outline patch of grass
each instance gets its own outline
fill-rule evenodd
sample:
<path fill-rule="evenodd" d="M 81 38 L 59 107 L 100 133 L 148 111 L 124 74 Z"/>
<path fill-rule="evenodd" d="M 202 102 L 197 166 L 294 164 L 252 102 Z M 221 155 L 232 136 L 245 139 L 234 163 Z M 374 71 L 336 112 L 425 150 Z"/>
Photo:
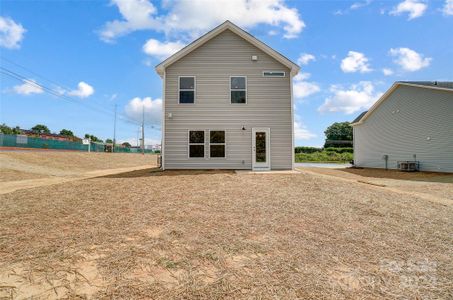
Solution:
<path fill-rule="evenodd" d="M 174 269 L 178 267 L 179 265 L 179 263 L 168 258 L 163 257 L 159 259 L 158 260 L 158 264 L 167 269 Z"/>
<path fill-rule="evenodd" d="M 340 162 L 342 163 L 349 162 L 354 159 L 353 158 L 353 153 L 349 153 L 347 152 L 343 153 L 339 153 L 330 151 L 320 151 L 322 152 L 306 153 L 296 153 L 295 156 L 295 161 L 298 162 Z"/>

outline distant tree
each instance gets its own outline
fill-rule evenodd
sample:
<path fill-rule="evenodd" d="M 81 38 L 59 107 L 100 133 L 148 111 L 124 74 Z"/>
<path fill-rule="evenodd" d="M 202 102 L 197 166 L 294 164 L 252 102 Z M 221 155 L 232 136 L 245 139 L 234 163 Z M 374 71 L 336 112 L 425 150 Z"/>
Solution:
<path fill-rule="evenodd" d="M 0 125 L 0 133 L 12 135 L 20 134 L 22 133 L 19 127 L 17 125 L 15 128 L 7 126 L 5 123 L 4 123 Z"/>
<path fill-rule="evenodd" d="M 50 132 L 49 128 L 46 125 L 40 124 L 38 124 L 31 128 L 32 131 L 36 133 L 48 133 L 46 134 L 50 133 Z"/>
<path fill-rule="evenodd" d="M 129 148 L 132 147 L 130 143 L 129 142 L 125 142 L 121 144 L 123 145 L 121 146 Z"/>
<path fill-rule="evenodd" d="M 102 143 L 104 141 L 102 140 L 97 137 L 93 135 L 87 134 L 86 133 L 84 137 L 87 139 L 89 139 L 94 142 L 98 142 Z"/>
<path fill-rule="evenodd" d="M 74 135 L 72 131 L 71 130 L 63 129 L 58 133 L 61 135 L 70 137 L 74 137 Z"/>
<path fill-rule="evenodd" d="M 331 125 L 324 131 L 326 138 L 326 142 L 324 146 L 324 147 L 328 147 L 337 145 L 337 143 L 330 141 L 351 141 L 351 143 L 349 144 L 343 144 L 347 147 L 351 147 L 349 146 L 352 145 L 353 135 L 353 131 L 350 122 L 336 122 Z"/>
<path fill-rule="evenodd" d="M 108 143 L 113 144 L 113 140 L 109 138 L 107 139 L 106 139 L 105 143 Z"/>

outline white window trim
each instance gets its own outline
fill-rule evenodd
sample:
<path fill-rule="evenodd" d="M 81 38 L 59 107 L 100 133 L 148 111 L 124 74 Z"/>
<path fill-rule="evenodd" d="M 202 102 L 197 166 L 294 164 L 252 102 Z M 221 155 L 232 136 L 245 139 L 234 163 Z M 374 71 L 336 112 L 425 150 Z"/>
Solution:
<path fill-rule="evenodd" d="M 229 77 L 229 86 L 230 91 L 229 95 L 230 100 L 230 104 L 237 105 L 243 105 L 248 103 L 248 95 L 247 88 L 248 84 L 247 80 L 247 76 L 241 75 L 233 75 Z M 232 91 L 241 91 L 245 91 L 245 95 L 246 99 L 245 103 L 232 103 L 231 94 Z M 231 87 L 231 78 L 233 78 L 234 77 L 241 77 L 245 78 L 245 89 L 235 89 L 233 90 Z"/>
<path fill-rule="evenodd" d="M 227 142 L 227 130 L 223 129 L 209 129 L 208 132 L 208 158 L 211 159 L 225 159 L 227 156 L 227 146 L 226 148 Z M 212 131 L 223 131 L 225 136 L 225 142 L 223 143 L 211 143 L 210 138 L 210 132 Z M 214 145 L 224 145 L 225 150 L 224 151 L 224 157 L 211 157 L 210 148 L 211 144 Z"/>
<path fill-rule="evenodd" d="M 266 70 L 262 72 L 262 77 L 273 78 L 282 78 L 286 77 L 286 73 L 285 71 L 271 70 Z M 283 73 L 283 76 L 271 75 L 265 75 L 266 72 L 278 72 Z"/>
<path fill-rule="evenodd" d="M 188 159 L 205 159 L 206 157 L 206 130 L 204 129 L 188 129 L 187 132 L 187 139 L 188 137 L 187 144 L 187 155 Z M 204 139 L 203 143 L 191 143 L 190 140 L 190 132 L 192 131 L 200 131 L 204 132 Z M 204 146 L 203 151 L 204 149 L 203 157 L 190 157 L 190 145 L 202 145 Z"/>
<path fill-rule="evenodd" d="M 197 103 L 196 102 L 196 85 L 197 87 L 196 76 L 194 75 L 180 75 L 182 76 L 178 76 L 178 104 L 188 105 Z M 193 103 L 181 103 L 180 100 L 180 91 L 193 91 L 194 93 L 194 99 Z M 180 86 L 180 79 L 183 78 L 188 78 L 186 77 L 195 79 L 194 80 L 194 89 L 181 89 Z"/>

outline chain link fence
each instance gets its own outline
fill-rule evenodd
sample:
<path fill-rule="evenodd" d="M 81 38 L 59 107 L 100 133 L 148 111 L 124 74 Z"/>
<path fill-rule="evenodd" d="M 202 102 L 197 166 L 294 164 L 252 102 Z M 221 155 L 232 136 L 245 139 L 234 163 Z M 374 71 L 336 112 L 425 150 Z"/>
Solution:
<path fill-rule="evenodd" d="M 47 139 L 36 137 L 32 137 L 25 135 L 9 135 L 0 133 L 0 147 L 5 148 L 12 148 L 11 151 L 15 148 L 47 149 L 62 150 L 101 152 L 112 152 L 112 144 L 107 144 L 95 142 L 91 142 L 90 145 L 77 141 L 58 140 L 52 139 Z M 117 145 L 116 144 L 113 152 L 124 153 L 142 153 L 142 149 L 136 148 L 130 148 Z M 145 153 L 153 153 L 153 151 L 149 149 L 145 149 Z"/>

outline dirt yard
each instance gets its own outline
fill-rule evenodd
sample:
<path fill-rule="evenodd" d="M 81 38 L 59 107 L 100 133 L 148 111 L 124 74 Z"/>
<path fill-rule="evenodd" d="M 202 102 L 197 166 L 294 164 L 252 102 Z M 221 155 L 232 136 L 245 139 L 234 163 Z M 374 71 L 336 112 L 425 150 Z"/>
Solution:
<path fill-rule="evenodd" d="M 16 152 L 12 151 L 5 152 L 0 152 L 0 182 L 7 181 L 52 177 L 59 177 L 79 175 L 86 172 L 100 170 L 119 168 L 131 167 L 151 164 L 156 165 L 156 155 L 144 155 L 129 153 L 95 153 L 64 151 L 20 151 Z"/>
<path fill-rule="evenodd" d="M 412 194 L 430 200 L 448 204 L 453 202 L 453 174 L 449 173 L 421 172 L 403 172 L 396 170 L 372 169 L 366 169 L 344 168 L 339 169 L 317 168 L 300 168 L 301 172 L 306 172 L 337 177 L 342 179 L 355 181 L 383 187 L 388 190 L 392 190 L 398 192 L 403 192 L 408 195 Z"/>
<path fill-rule="evenodd" d="M 226 171 L 159 171 L 152 169 L 111 175 L 22 190 L 0 195 L 0 298 L 82 298 L 229 299 L 453 299 L 453 204 L 430 201 L 425 198 L 390 190 L 383 187 L 311 172 L 291 174 L 242 175 Z"/>

